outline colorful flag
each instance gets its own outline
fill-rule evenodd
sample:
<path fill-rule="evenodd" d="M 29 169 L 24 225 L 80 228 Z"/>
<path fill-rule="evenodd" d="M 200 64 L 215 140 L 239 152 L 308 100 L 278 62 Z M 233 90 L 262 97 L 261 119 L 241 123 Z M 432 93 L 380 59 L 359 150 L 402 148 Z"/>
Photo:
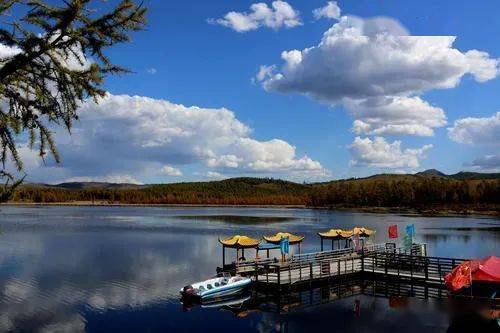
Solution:
<path fill-rule="evenodd" d="M 356 234 L 351 237 L 354 247 L 355 252 L 356 251 L 360 251 L 362 249 L 361 242 L 361 241 L 358 234 Z"/>
<path fill-rule="evenodd" d="M 407 234 L 407 235 L 404 236 L 403 241 L 403 249 L 406 251 L 411 251 L 413 242 L 412 239 L 412 237 Z"/>
<path fill-rule="evenodd" d="M 390 226 L 389 226 L 388 230 L 389 238 L 398 238 L 398 232 L 397 225 L 392 225 Z"/>
<path fill-rule="evenodd" d="M 280 241 L 280 249 L 282 254 L 288 254 L 289 252 L 289 238 L 287 237 L 282 237 Z"/>
<path fill-rule="evenodd" d="M 415 229 L 414 224 L 408 224 L 406 227 L 406 231 L 407 235 L 411 236 L 409 237 L 414 237 L 415 235 Z"/>

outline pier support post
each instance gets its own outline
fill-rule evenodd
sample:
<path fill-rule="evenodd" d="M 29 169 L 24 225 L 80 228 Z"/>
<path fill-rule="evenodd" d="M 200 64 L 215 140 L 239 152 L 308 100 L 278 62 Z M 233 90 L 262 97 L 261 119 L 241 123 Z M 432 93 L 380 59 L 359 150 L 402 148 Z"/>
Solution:
<path fill-rule="evenodd" d="M 222 245 L 222 266 L 223 270 L 225 266 L 225 247 L 226 246 Z"/>

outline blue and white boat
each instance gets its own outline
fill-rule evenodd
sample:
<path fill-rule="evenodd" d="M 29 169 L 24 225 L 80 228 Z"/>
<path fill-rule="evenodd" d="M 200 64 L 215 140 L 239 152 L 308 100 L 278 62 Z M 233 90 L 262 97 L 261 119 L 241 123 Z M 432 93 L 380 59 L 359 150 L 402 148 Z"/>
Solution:
<path fill-rule="evenodd" d="M 222 277 L 217 277 L 188 285 L 181 289 L 180 292 L 183 296 L 194 296 L 203 299 L 213 298 L 227 296 L 237 294 L 241 292 L 251 284 L 251 279 L 237 275 L 232 277 L 229 273 L 223 273 Z"/>

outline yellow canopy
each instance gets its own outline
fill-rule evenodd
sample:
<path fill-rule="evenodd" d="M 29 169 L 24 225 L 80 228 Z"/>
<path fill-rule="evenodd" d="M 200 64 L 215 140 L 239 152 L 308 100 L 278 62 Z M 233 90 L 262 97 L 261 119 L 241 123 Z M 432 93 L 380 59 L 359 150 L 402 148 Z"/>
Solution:
<path fill-rule="evenodd" d="M 267 242 L 275 244 L 279 244 L 282 238 L 287 237 L 289 238 L 289 242 L 290 244 L 294 244 L 302 242 L 304 238 L 304 236 L 300 236 L 294 235 L 288 232 L 279 232 L 272 236 L 265 236 L 263 237 Z"/>
<path fill-rule="evenodd" d="M 353 231 L 349 230 L 335 229 L 331 229 L 325 232 L 320 232 L 318 233 L 321 237 L 331 239 L 346 239 L 352 236 L 353 235 Z"/>
<path fill-rule="evenodd" d="M 353 234 L 356 234 L 360 236 L 361 237 L 369 237 L 375 233 L 375 232 L 376 231 L 372 230 L 362 227 L 355 227 L 353 230 Z"/>
<path fill-rule="evenodd" d="M 258 246 L 260 242 L 261 241 L 247 236 L 241 235 L 236 235 L 231 237 L 223 239 L 219 238 L 219 242 L 225 246 L 227 247 L 234 248 L 254 248 Z"/>

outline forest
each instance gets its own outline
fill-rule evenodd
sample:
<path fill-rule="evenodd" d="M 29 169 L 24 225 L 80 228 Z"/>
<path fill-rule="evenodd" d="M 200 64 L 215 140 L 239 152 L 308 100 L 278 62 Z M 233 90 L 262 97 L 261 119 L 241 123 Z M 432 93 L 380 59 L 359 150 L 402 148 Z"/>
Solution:
<path fill-rule="evenodd" d="M 99 183 L 68 183 L 56 185 L 45 185 L 27 184 L 20 187 L 16 192 L 12 201 L 18 203 L 76 203 L 99 204 L 182 204 L 205 205 L 295 205 L 315 207 L 348 208 L 368 208 L 372 207 L 407 208 L 422 210 L 436 210 L 445 209 L 460 212 L 468 210 L 500 212 L 500 179 L 496 177 L 445 177 L 423 174 L 415 175 L 378 175 L 366 178 L 339 180 L 323 183 L 303 184 L 268 178 L 235 178 L 218 181 L 147 185 L 130 185 Z"/>

